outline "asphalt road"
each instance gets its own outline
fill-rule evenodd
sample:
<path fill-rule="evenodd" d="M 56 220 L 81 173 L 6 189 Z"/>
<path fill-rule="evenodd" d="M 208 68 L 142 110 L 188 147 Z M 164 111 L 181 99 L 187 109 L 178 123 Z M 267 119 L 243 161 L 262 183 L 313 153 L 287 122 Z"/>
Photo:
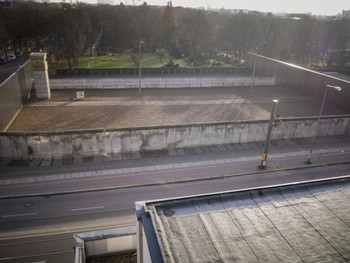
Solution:
<path fill-rule="evenodd" d="M 82 232 L 89 230 L 129 225 L 135 222 L 133 205 L 135 201 L 168 198 L 250 188 L 310 180 L 316 180 L 330 177 L 350 175 L 350 164 L 342 164 L 344 165 L 328 166 L 271 172 L 262 174 L 255 174 L 212 180 L 208 180 L 174 184 L 167 184 L 155 186 L 128 188 L 105 191 L 88 192 L 75 194 L 9 199 L 0 199 L 0 209 L 1 213 L 0 222 L 1 231 L 0 236 L 0 262 L 35 262 L 43 260 L 49 262 L 72 262 L 73 258 L 73 233 Z"/>
<path fill-rule="evenodd" d="M 8 63 L 0 65 L 0 84 L 4 81 L 19 68 L 19 64 L 22 65 L 29 59 L 28 56 L 22 56 L 24 57 L 20 57 L 16 58 L 16 60 L 8 62 Z"/>

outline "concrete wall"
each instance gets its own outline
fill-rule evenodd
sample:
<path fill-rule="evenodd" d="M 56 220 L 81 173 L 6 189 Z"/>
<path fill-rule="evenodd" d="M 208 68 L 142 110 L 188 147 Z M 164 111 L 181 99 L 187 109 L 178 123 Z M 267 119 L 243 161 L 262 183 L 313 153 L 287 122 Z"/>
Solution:
<path fill-rule="evenodd" d="M 328 89 L 326 105 L 332 105 L 343 110 L 348 114 L 350 114 L 350 82 L 345 80 L 340 79 L 292 64 L 259 55 L 253 53 L 249 53 L 249 63 L 252 68 L 256 61 L 256 76 L 275 77 L 276 79 L 276 84 L 286 86 L 296 91 L 309 97 L 315 98 L 321 102 L 322 100 L 326 85 L 338 86 L 342 88 L 341 92 L 335 90 L 331 88 Z"/>
<path fill-rule="evenodd" d="M 28 146 L 33 148 L 33 158 L 44 158 L 77 156 L 110 155 L 124 153 L 158 150 L 166 150 L 170 151 L 176 148 L 180 148 L 231 143 L 241 143 L 259 141 L 265 141 L 268 125 L 268 120 L 263 121 L 239 121 L 232 123 L 218 123 L 149 127 L 117 129 L 52 132 L 39 132 L 35 133 L 17 132 L 4 132 L 0 133 L 0 158 L 23 159 L 28 159 Z M 296 118 L 282 119 L 281 123 L 273 129 L 272 139 L 283 139 L 312 137 L 316 128 L 317 117 L 313 118 Z M 323 117 L 320 122 L 319 129 L 319 136 L 350 135 L 350 115 L 345 116 L 331 117 Z"/>
<path fill-rule="evenodd" d="M 200 87 L 221 87 L 230 86 L 228 87 L 237 86 L 250 86 L 252 82 L 252 78 L 249 76 L 237 76 L 225 75 L 223 76 L 202 76 L 180 77 L 182 76 L 172 77 L 167 76 L 165 77 L 142 77 L 141 82 L 141 88 L 177 88 Z M 126 77 L 105 78 L 101 77 L 99 78 L 61 78 L 50 79 L 50 83 L 51 89 L 111 89 L 138 88 L 139 82 L 138 78 Z M 255 79 L 255 86 L 274 85 L 277 83 L 276 82 L 274 77 L 261 77 Z"/>
<path fill-rule="evenodd" d="M 21 67 L 13 74 L 0 85 L 0 130 L 4 131 L 7 129 L 22 107 L 23 101 L 27 99 L 28 95 L 32 86 L 31 73 L 31 64 L 28 62 Z"/>
<path fill-rule="evenodd" d="M 35 78 L 35 83 L 36 97 L 39 99 L 50 99 L 51 96 L 49 78 L 48 73 L 47 54 L 45 53 L 31 53 L 30 56 L 32 62 L 33 76 L 34 80 Z"/>
<path fill-rule="evenodd" d="M 86 258 L 95 258 L 99 256 L 130 252 L 131 251 L 136 251 L 137 244 L 136 243 L 136 229 L 133 225 L 129 227 L 124 227 L 109 229 L 97 230 L 90 232 L 79 233 L 74 235 L 75 243 L 75 263 L 82 263 L 86 262 Z"/>

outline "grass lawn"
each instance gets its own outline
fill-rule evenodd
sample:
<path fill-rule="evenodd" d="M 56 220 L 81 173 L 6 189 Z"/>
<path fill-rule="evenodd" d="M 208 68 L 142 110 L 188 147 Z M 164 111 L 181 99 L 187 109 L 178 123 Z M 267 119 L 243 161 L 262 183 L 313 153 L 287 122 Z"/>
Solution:
<path fill-rule="evenodd" d="M 136 67 L 131 58 L 130 54 L 117 54 L 113 56 L 109 55 L 92 57 L 80 57 L 78 64 L 73 66 L 73 68 L 99 69 L 118 68 L 134 68 Z M 160 63 L 159 57 L 155 54 L 142 54 L 141 64 L 143 68 L 159 68 L 163 65 L 169 61 L 169 58 L 163 58 L 163 64 Z M 67 60 L 63 58 L 57 61 L 53 64 L 49 66 L 50 70 L 61 69 L 68 69 L 68 64 Z M 174 64 L 179 63 L 180 67 L 188 67 L 186 68 L 192 67 L 187 64 L 185 60 L 181 59 L 174 59 Z"/>

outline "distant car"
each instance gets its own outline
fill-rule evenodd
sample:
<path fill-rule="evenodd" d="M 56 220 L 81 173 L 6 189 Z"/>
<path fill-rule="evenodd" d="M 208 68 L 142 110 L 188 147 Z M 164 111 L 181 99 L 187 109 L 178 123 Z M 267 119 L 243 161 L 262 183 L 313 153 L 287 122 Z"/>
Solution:
<path fill-rule="evenodd" d="M 8 57 L 9 60 L 11 61 L 16 59 L 16 55 L 14 54 L 9 54 Z"/>
<path fill-rule="evenodd" d="M 6 57 L 5 56 L 1 56 L 0 60 L 0 64 L 6 64 L 8 62 Z"/>

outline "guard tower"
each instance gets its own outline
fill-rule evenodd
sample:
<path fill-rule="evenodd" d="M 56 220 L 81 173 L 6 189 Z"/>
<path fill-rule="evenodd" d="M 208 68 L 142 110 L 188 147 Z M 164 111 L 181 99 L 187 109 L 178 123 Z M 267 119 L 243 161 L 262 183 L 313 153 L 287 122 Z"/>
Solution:
<path fill-rule="evenodd" d="M 38 99 L 50 99 L 51 95 L 50 88 L 49 78 L 48 74 L 47 55 L 46 53 L 31 53 L 30 56 L 32 64 L 32 73 L 34 81 L 34 86 L 36 91 L 36 95 Z"/>

